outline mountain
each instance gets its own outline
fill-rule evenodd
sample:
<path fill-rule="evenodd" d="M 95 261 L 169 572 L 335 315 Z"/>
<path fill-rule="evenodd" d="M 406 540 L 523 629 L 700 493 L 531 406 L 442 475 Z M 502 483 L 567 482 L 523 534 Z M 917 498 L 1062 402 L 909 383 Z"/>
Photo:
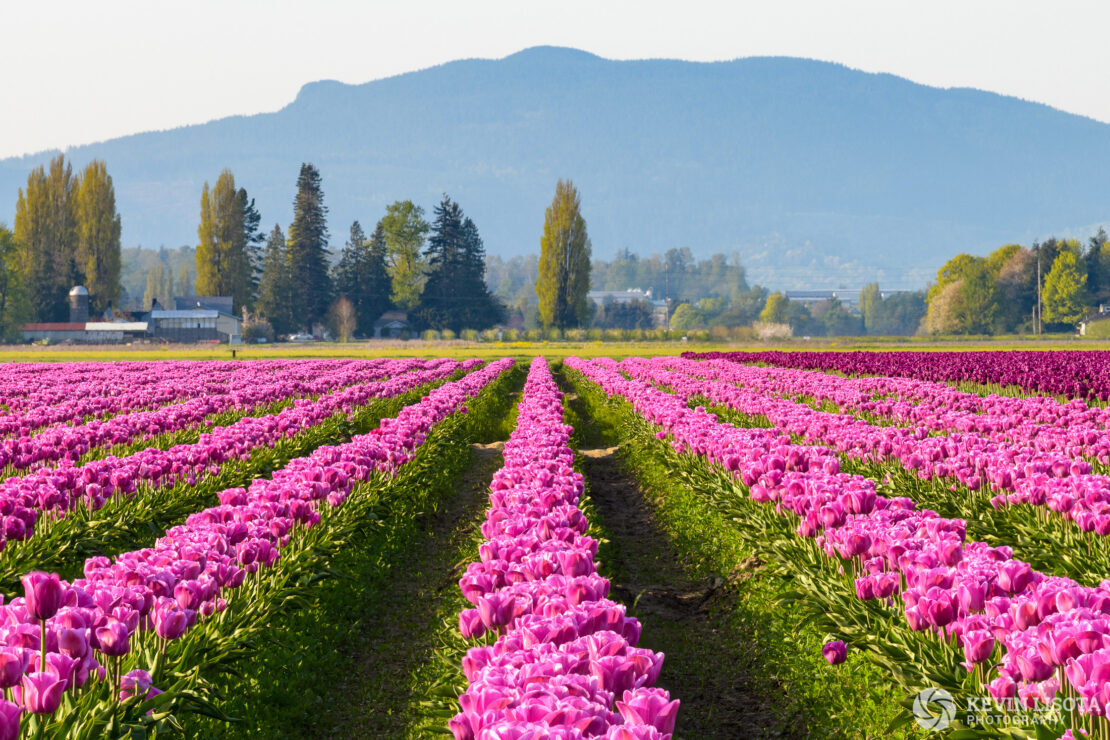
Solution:
<path fill-rule="evenodd" d="M 749 58 L 716 64 L 667 60 L 613 61 L 572 49 L 537 47 L 497 60 L 462 60 L 357 86 L 325 81 L 308 84 L 280 111 L 125 137 L 67 151 L 76 169 L 95 156 L 104 159 L 115 182 L 125 247 L 195 244 L 201 186 L 227 166 L 258 203 L 265 226 L 290 223 L 298 166 L 308 160 L 320 167 L 334 248 L 340 248 L 351 220 L 360 219 L 368 231 L 393 199 L 411 199 L 430 210 L 444 191 L 456 199 L 479 226 L 489 253 L 508 256 L 538 251 L 544 213 L 559 177 L 572 177 L 580 191 L 595 255 L 606 259 L 625 246 L 642 254 L 688 245 L 696 255 L 738 251 L 753 281 L 777 287 L 833 287 L 878 277 L 886 287 L 919 287 L 949 257 L 963 250 L 981 254 L 1001 244 L 1064 233 L 1084 236 L 1110 216 L 1110 125 L 1018 99 L 970 89 L 936 89 L 885 74 L 869 74 L 835 64 L 792 58 Z M 30 169 L 56 152 L 0 161 L 0 218 L 11 221 L 17 192 Z"/>

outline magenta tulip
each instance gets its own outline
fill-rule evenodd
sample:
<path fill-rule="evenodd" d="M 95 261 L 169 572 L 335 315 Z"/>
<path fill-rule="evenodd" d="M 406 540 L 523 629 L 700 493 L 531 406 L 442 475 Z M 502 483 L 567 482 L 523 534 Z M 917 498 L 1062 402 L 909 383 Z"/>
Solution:
<path fill-rule="evenodd" d="M 36 620 L 46 620 L 54 616 L 63 605 L 65 590 L 57 574 L 34 571 L 23 576 L 21 580 L 25 590 L 25 604 L 28 611 Z"/>
<path fill-rule="evenodd" d="M 21 684 L 23 704 L 25 711 L 36 714 L 53 714 L 61 703 L 66 681 L 58 679 L 52 672 L 36 672 L 23 675 Z"/>
<path fill-rule="evenodd" d="M 129 633 L 125 624 L 118 620 L 110 618 L 105 626 L 99 627 L 95 631 L 96 638 L 100 650 L 104 655 L 116 657 L 127 654 L 130 650 L 129 639 Z"/>
<path fill-rule="evenodd" d="M 661 734 L 673 734 L 680 700 L 671 700 L 665 690 L 653 688 L 643 688 L 624 692 L 622 701 L 616 701 L 616 707 L 626 723 L 650 725 L 656 728 Z"/>
<path fill-rule="evenodd" d="M 22 715 L 22 709 L 14 703 L 6 700 L 0 699 L 0 740 L 17 740 L 20 736 L 20 723 Z"/>
<path fill-rule="evenodd" d="M 841 640 L 827 642 L 822 649 L 822 654 L 830 665 L 836 665 L 844 662 L 846 658 L 846 644 Z"/>

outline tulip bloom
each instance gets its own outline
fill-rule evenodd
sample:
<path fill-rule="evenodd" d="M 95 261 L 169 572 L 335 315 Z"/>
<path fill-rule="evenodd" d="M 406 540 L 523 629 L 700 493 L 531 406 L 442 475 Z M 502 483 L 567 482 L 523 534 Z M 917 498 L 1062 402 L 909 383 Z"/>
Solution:
<path fill-rule="evenodd" d="M 10 701 L 0 699 L 0 740 L 18 740 L 20 733 L 20 722 L 22 714 L 22 709 L 17 705 Z"/>
<path fill-rule="evenodd" d="M 1 648 L 0 653 L 0 689 L 6 689 L 18 685 L 28 666 L 28 661 L 21 649 L 13 648 Z"/>
<path fill-rule="evenodd" d="M 125 624 L 117 619 L 109 619 L 107 625 L 96 628 L 95 633 L 100 651 L 107 656 L 119 657 L 126 654 L 130 651 L 129 638 L 129 633 Z"/>
<path fill-rule="evenodd" d="M 66 681 L 58 679 L 52 672 L 35 672 L 23 676 L 21 684 L 24 709 L 30 713 L 39 714 L 53 714 L 61 703 Z"/>
<path fill-rule="evenodd" d="M 846 658 L 846 644 L 841 640 L 827 642 L 822 649 L 823 655 L 830 665 L 836 665 L 844 662 Z"/>
<path fill-rule="evenodd" d="M 33 571 L 23 576 L 21 580 L 25 591 L 25 605 L 31 616 L 37 620 L 46 620 L 54 616 L 62 606 L 64 600 L 65 590 L 61 583 L 58 575 L 39 571 Z"/>

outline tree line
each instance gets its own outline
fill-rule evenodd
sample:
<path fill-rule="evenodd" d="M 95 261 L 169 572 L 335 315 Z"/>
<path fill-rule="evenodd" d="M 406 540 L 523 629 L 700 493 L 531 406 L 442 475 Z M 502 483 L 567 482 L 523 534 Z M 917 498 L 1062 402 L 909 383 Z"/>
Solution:
<path fill-rule="evenodd" d="M 404 311 L 413 329 L 483 329 L 500 322 L 504 309 L 485 285 L 485 249 L 477 226 L 446 193 L 434 209 L 431 224 L 424 217 L 424 210 L 409 199 L 390 204 L 368 237 L 359 221 L 353 222 L 337 262 L 329 268 L 328 233 L 320 174 L 311 164 L 303 165 L 298 179 L 293 221 L 286 236 L 277 224 L 270 232 L 258 262 L 257 301 L 245 304 L 273 333 L 282 334 L 326 325 L 340 338 L 373 336 L 373 324 L 388 310 Z M 239 281 L 246 285 L 249 279 L 244 272 Z M 198 251 L 198 289 L 201 282 Z M 240 237 L 244 250 L 249 240 Z"/>
<path fill-rule="evenodd" d="M 1028 247 L 1008 243 L 983 258 L 961 253 L 948 261 L 925 292 L 883 293 L 875 283 L 863 287 L 857 311 L 834 298 L 807 305 L 748 282 L 738 255 L 715 254 L 699 261 L 687 247 L 644 257 L 624 248 L 610 261 L 594 259 L 578 192 L 571 180 L 560 180 L 544 217 L 539 254 L 507 259 L 487 255 L 477 225 L 446 193 L 427 219 L 424 209 L 409 199 L 392 202 L 369 232 L 355 220 L 337 254 L 331 251 L 321 173 L 311 163 L 302 164 L 296 181 L 293 223 L 265 231 L 255 202 L 227 168 L 200 192 L 197 245 L 163 255 L 146 269 L 141 304 L 169 305 L 175 295 L 231 295 L 235 311 L 248 314 L 248 329 L 264 336 L 330 328 L 335 337 L 372 336 L 374 323 L 389 310 L 404 311 L 413 330 L 479 330 L 508 321 L 523 327 L 649 329 L 655 324 L 659 306 L 648 301 L 590 301 L 588 290 L 620 291 L 637 287 L 666 302 L 670 328 L 679 331 L 743 327 L 758 323 L 788 325 L 795 335 L 877 335 L 1002 333 L 1069 330 L 1110 300 L 1110 245 L 1103 229 L 1086 241 L 1052 238 Z M 14 229 L 0 224 L 0 331 L 6 339 L 18 339 L 18 325 L 26 321 L 66 321 L 68 289 L 79 283 L 88 287 L 94 316 L 120 304 L 122 262 L 120 242 L 121 219 L 116 210 L 114 186 L 104 161 L 93 160 L 79 173 L 60 155 L 31 171 L 17 198 Z"/>
<path fill-rule="evenodd" d="M 73 285 L 84 284 L 90 292 L 92 312 L 102 312 L 119 300 L 121 219 L 116 210 L 113 182 L 103 161 L 93 159 L 78 175 L 63 155 L 57 155 L 48 165 L 34 168 L 29 174 L 26 186 L 18 190 L 13 230 L 0 223 L 0 311 L 5 338 L 18 338 L 18 326 L 25 321 L 58 322 L 69 320 L 68 294 Z"/>
<path fill-rule="evenodd" d="M 1110 303 L 1110 246 L 1106 232 L 1100 228 L 1084 245 L 1079 240 L 1051 238 L 1028 247 L 1016 244 L 1004 245 L 983 258 L 961 253 L 942 265 L 927 293 L 928 310 L 922 326 L 924 333 L 949 334 L 1033 333 L 1039 331 L 1071 331 L 1079 321 L 1094 313 L 1099 304 Z"/>

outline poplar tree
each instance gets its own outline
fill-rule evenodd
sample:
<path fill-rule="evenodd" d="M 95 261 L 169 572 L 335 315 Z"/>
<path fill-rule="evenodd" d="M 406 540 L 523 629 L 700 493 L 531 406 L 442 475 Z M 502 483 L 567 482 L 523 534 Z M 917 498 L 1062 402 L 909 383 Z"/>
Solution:
<path fill-rule="evenodd" d="M 68 319 L 68 290 L 81 281 L 75 258 L 77 241 L 76 198 L 77 181 L 63 155 L 59 155 L 50 161 L 48 172 L 40 165 L 29 174 L 26 190 L 20 189 L 18 193 L 14 226 L 14 237 L 19 246 L 20 261 L 22 265 L 22 281 L 26 290 L 30 314 L 36 321 L 64 321 Z"/>
<path fill-rule="evenodd" d="M 293 330 L 293 325 L 289 302 L 291 289 L 289 277 L 286 238 L 279 225 L 275 225 L 268 238 L 262 260 L 262 266 L 256 308 L 258 313 L 268 320 L 276 333 L 285 334 Z"/>
<path fill-rule="evenodd" d="M 118 302 L 120 294 L 121 255 L 120 250 L 121 219 L 116 210 L 114 185 L 103 161 L 93 160 L 84 170 L 76 190 L 76 206 L 77 266 L 84 275 L 83 283 L 90 293 L 90 309 L 95 315 L 104 312 L 109 306 Z"/>
<path fill-rule="evenodd" d="M 395 202 L 387 207 L 386 216 L 381 220 L 388 256 L 388 270 L 391 280 L 391 301 L 399 308 L 407 312 L 415 310 L 419 304 L 425 280 L 426 267 L 421 252 L 430 225 L 423 218 L 424 210 L 409 200 Z"/>
<path fill-rule="evenodd" d="M 571 180 L 559 180 L 551 206 L 546 209 L 536 290 L 539 301 L 540 319 L 544 326 L 563 329 L 580 325 L 588 319 L 587 293 L 589 289 L 590 257 L 591 248 L 585 221 L 580 212 L 580 197 Z"/>
<path fill-rule="evenodd" d="M 19 338 L 17 327 L 23 313 L 21 299 L 23 295 L 21 288 L 19 273 L 19 251 L 14 234 L 4 223 L 0 221 L 0 330 L 5 338 Z"/>
<path fill-rule="evenodd" d="M 255 264 L 252 258 L 252 250 L 257 242 L 257 226 L 259 218 L 252 201 L 248 201 L 245 189 L 236 189 L 234 176 L 229 169 L 224 169 L 213 188 L 206 182 L 202 191 L 200 224 L 198 228 L 199 242 L 196 253 L 196 294 L 200 296 L 231 296 L 234 300 L 234 310 L 237 314 L 242 307 L 252 305 L 256 286 Z"/>
<path fill-rule="evenodd" d="M 350 235 L 335 269 L 335 290 L 351 302 L 356 321 L 356 331 L 363 336 L 371 336 L 373 329 L 373 324 L 390 306 L 391 282 L 387 272 L 384 231 L 380 221 L 368 240 L 359 222 L 355 221 L 351 226 Z"/>
<path fill-rule="evenodd" d="M 297 182 L 297 194 L 294 201 L 294 220 L 289 230 L 288 247 L 288 261 L 291 284 L 290 298 L 293 316 L 297 324 L 310 330 L 314 324 L 323 320 L 330 306 L 333 287 L 328 269 L 328 233 L 326 221 L 327 209 L 323 201 L 320 173 L 314 165 L 303 162 Z"/>

